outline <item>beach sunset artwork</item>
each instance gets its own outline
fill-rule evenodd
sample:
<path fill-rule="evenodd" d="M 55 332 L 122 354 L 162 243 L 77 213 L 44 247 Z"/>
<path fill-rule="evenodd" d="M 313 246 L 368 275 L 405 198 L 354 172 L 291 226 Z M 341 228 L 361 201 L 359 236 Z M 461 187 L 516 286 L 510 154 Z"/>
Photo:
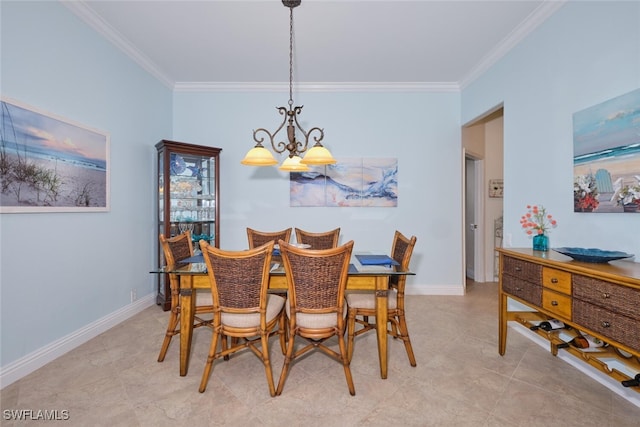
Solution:
<path fill-rule="evenodd" d="M 336 164 L 323 166 L 310 166 L 310 171 L 290 173 L 290 206 L 307 207 L 317 206 L 332 207 L 397 207 L 397 185 L 398 163 L 396 158 L 349 158 L 337 160 Z"/>
<path fill-rule="evenodd" d="M 640 213 L 640 89 L 638 89 L 573 114 L 574 166 L 574 212 L 611 213 Z"/>
<path fill-rule="evenodd" d="M 1 101 L 0 146 L 0 213 L 71 212 L 103 212 L 109 210 L 109 134 L 95 130 L 3 97 Z"/>

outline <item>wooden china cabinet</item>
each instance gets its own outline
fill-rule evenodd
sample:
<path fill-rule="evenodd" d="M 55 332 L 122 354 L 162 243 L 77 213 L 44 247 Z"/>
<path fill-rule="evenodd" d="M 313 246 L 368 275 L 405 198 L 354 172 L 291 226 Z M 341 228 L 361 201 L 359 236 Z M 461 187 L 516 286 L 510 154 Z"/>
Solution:
<path fill-rule="evenodd" d="M 194 250 L 198 249 L 198 242 L 202 239 L 219 248 L 219 160 L 220 148 L 203 146 L 168 140 L 162 140 L 156 144 L 157 154 L 157 226 L 158 234 L 154 237 L 158 248 L 157 257 L 159 268 L 165 265 L 164 255 L 159 244 L 159 233 L 168 236 L 175 236 L 187 230 L 191 231 L 194 244 Z M 171 308 L 171 295 L 168 274 L 158 274 L 156 303 L 166 311 Z"/>

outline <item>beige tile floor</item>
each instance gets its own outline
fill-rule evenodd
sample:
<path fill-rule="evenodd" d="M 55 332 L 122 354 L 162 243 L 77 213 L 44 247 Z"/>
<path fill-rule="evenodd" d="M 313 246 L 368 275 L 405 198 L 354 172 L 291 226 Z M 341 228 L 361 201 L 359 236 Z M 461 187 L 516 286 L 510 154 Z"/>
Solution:
<path fill-rule="evenodd" d="M 194 346 L 188 376 L 180 377 L 178 371 L 178 341 L 173 342 L 163 364 L 156 361 L 168 314 L 154 306 L 86 343 L 1 391 L 2 426 L 48 425 L 45 421 L 14 421 L 4 419 L 5 410 L 20 409 L 68 411 L 69 421 L 57 421 L 56 425 L 83 426 L 299 426 L 604 426 L 640 426 L 640 409 L 517 333 L 510 333 L 505 357 L 499 356 L 497 350 L 497 283 L 470 283 L 467 296 L 411 296 L 407 303 L 409 326 L 418 366 L 410 367 L 402 343 L 390 340 L 388 380 L 380 380 L 374 333 L 366 334 L 357 340 L 352 365 L 356 396 L 349 396 L 342 367 L 318 351 L 300 360 L 292 368 L 282 396 L 270 398 L 261 362 L 249 352 L 215 364 L 206 393 L 197 393 L 211 334 L 209 330 L 201 328 L 194 333 Z M 279 375 L 283 359 L 277 343 L 272 348 L 275 382 Z"/>

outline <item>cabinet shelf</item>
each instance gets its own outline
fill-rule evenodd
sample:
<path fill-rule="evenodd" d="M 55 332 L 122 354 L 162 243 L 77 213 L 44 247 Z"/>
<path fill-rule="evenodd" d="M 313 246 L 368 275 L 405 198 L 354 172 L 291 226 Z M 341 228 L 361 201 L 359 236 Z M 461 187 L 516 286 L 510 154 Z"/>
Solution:
<path fill-rule="evenodd" d="M 539 329 L 533 332 L 549 342 L 551 353 L 555 356 L 560 351 L 565 351 L 611 377 L 615 380 L 620 382 L 634 378 L 636 374 L 640 373 L 640 358 L 631 354 L 627 357 L 623 356 L 615 347 L 607 343 L 606 346 L 600 347 L 581 349 L 574 346 L 568 343 L 571 339 L 579 334 L 589 334 L 568 323 L 571 329 L 567 330 L 558 330 L 546 331 Z M 513 319 L 519 324 L 529 329 L 540 322 L 551 319 L 552 318 L 539 312 L 517 312 Z M 640 387 L 635 387 L 633 389 L 640 393 Z M 566 344 L 568 347 L 558 347 Z"/>
<path fill-rule="evenodd" d="M 215 219 L 203 219 L 201 220 L 196 220 L 182 221 L 178 220 L 176 221 L 172 220 L 171 219 L 170 224 L 174 225 L 181 224 L 194 224 L 211 223 L 215 223 Z"/>

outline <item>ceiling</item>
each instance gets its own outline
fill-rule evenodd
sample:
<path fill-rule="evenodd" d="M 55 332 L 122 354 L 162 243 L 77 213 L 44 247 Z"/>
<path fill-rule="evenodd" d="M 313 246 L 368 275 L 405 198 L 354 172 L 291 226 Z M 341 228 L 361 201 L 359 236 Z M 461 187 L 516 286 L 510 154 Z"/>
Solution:
<path fill-rule="evenodd" d="M 294 11 L 294 81 L 309 85 L 426 85 L 458 88 L 473 80 L 558 9 L 565 2 L 516 0 L 506 1 L 429 1 L 305 0 Z M 144 68 L 172 88 L 193 85 L 289 84 L 289 11 L 279 0 L 193 1 L 118 1 L 117 0 L 62 1 L 73 12 L 130 56 Z"/>

